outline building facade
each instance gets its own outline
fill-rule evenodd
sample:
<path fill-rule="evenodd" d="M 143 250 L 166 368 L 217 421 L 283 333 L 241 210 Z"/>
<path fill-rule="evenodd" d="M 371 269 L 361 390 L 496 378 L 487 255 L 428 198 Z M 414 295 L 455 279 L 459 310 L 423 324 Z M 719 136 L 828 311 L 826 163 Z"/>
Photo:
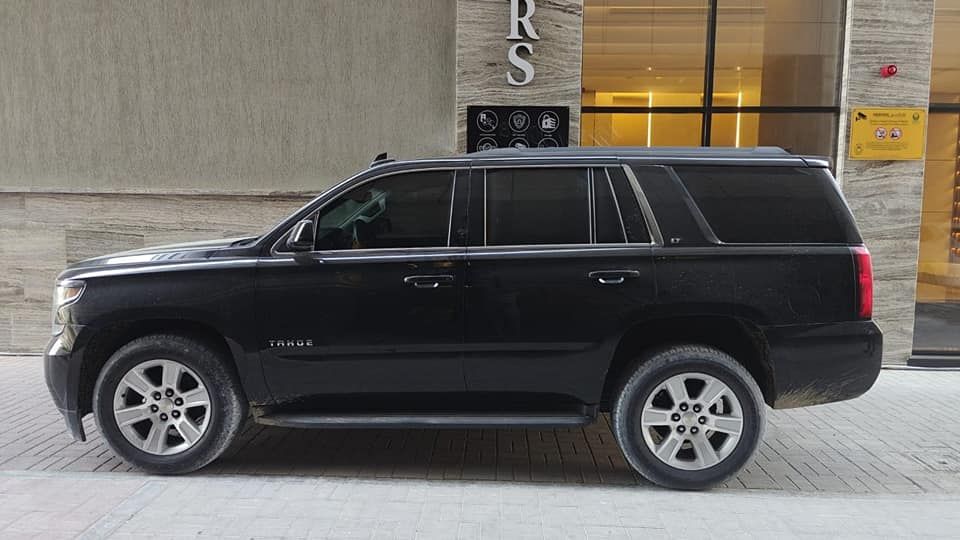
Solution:
<path fill-rule="evenodd" d="M 46 341 L 52 280 L 63 265 L 96 254 L 166 242 L 253 233 L 268 227 L 312 195 L 362 167 L 381 151 L 405 158 L 443 155 L 495 145 L 732 146 L 778 145 L 797 153 L 828 156 L 875 258 L 877 320 L 885 331 L 887 363 L 943 363 L 960 355 L 960 153 L 960 0 L 457 0 L 218 2 L 0 1 L 0 351 L 39 351 Z M 859 159 L 859 143 L 851 144 L 851 118 L 861 108 L 900 108 L 928 112 L 925 135 L 904 131 L 903 137 L 925 137 L 926 151 L 908 159 Z M 519 136 L 512 117 L 488 118 L 506 106 L 534 112 L 535 137 Z"/>

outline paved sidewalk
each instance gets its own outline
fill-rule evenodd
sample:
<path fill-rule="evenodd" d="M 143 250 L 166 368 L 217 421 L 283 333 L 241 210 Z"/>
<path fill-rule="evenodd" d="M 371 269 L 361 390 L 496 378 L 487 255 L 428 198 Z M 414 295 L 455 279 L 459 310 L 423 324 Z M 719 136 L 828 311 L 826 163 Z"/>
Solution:
<path fill-rule="evenodd" d="M 88 443 L 73 442 L 51 403 L 42 376 L 40 357 L 0 357 L 0 538 L 38 537 L 177 536 L 380 538 L 589 538 L 861 536 L 865 537 L 956 537 L 960 526 L 960 416 L 957 412 L 960 372 L 883 371 L 875 388 L 858 400 L 803 409 L 771 412 L 764 443 L 755 463 L 723 488 L 707 493 L 673 492 L 649 486 L 626 466 L 605 421 L 579 430 L 385 430 L 329 431 L 292 430 L 250 425 L 229 454 L 201 473 L 184 477 L 151 477 L 131 470 L 110 453 L 88 417 Z"/>
<path fill-rule="evenodd" d="M 801 409 L 770 411 L 766 436 L 755 462 L 725 487 L 732 489 L 764 489 L 801 492 L 868 493 L 960 493 L 960 371 L 883 371 L 875 387 L 858 400 Z M 532 430 L 298 430 L 250 425 L 227 455 L 206 470 L 207 474 L 279 474 L 301 476 L 459 480 L 490 480 L 610 485 L 645 483 L 627 465 L 605 420 L 584 428 L 540 431 Z M 42 377 L 42 358 L 0 356 L 0 470 L 119 472 L 131 470 L 104 445 L 90 416 L 86 420 L 88 443 L 76 443 L 67 434 L 61 417 L 53 406 Z"/>
<path fill-rule="evenodd" d="M 539 539 L 778 538 L 955 538 L 960 527 L 960 498 L 925 495 L 908 496 L 823 494 L 818 496 L 764 491 L 674 492 L 650 487 L 524 483 L 306 477 L 196 476 L 167 478 L 128 474 L 0 472 L 0 537 L 7 539 L 32 538 L 220 538 L 449 539 L 501 538 L 505 540 Z"/>

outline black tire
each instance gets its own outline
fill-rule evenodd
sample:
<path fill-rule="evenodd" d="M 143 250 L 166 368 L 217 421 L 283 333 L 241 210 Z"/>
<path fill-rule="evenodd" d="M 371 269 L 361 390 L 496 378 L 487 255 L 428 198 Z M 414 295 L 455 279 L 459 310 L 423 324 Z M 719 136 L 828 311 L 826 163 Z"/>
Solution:
<path fill-rule="evenodd" d="M 111 356 L 100 373 L 94 390 L 93 401 L 94 414 L 100 431 L 113 451 L 126 462 L 147 472 L 159 474 L 182 474 L 200 469 L 219 457 L 229 446 L 240 431 L 247 416 L 248 405 L 237 377 L 224 358 L 213 349 L 200 341 L 177 335 L 152 335 L 136 339 L 123 346 Z M 206 429 L 193 445 L 182 452 L 170 455 L 151 454 L 133 445 L 121 432 L 113 412 L 113 397 L 118 385 L 130 369 L 144 362 L 156 359 L 164 359 L 176 361 L 191 369 L 201 380 L 210 397 L 209 418 Z"/>
<path fill-rule="evenodd" d="M 750 462 L 762 439 L 765 423 L 765 403 L 757 383 L 746 369 L 732 357 L 714 348 L 697 345 L 678 345 L 654 351 L 637 360 L 635 367 L 622 384 L 611 414 L 614 434 L 629 464 L 643 476 L 652 482 L 671 489 L 694 490 L 706 489 L 726 481 Z M 701 373 L 717 378 L 729 388 L 740 402 L 743 420 L 740 438 L 730 455 L 711 467 L 695 470 L 674 467 L 659 459 L 649 448 L 643 437 L 640 415 L 646 401 L 668 378 L 683 373 Z"/>

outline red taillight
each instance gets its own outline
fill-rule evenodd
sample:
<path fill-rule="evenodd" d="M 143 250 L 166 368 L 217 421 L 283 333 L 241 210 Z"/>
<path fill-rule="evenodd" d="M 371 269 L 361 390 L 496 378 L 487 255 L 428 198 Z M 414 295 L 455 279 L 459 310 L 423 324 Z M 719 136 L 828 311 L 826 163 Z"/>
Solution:
<path fill-rule="evenodd" d="M 851 248 L 854 258 L 857 283 L 857 314 L 860 319 L 870 319 L 872 316 L 873 302 L 873 277 L 871 256 L 867 248 L 862 246 Z"/>

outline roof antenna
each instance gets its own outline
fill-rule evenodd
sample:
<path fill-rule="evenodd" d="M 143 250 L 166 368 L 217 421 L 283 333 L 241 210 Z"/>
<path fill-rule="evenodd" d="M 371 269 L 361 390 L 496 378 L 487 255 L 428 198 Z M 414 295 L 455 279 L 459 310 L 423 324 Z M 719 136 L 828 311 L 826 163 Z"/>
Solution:
<path fill-rule="evenodd" d="M 384 152 L 375 156 L 374 160 L 371 162 L 370 167 L 374 167 L 374 166 L 389 162 L 396 161 L 393 159 L 388 158 L 388 153 Z"/>

